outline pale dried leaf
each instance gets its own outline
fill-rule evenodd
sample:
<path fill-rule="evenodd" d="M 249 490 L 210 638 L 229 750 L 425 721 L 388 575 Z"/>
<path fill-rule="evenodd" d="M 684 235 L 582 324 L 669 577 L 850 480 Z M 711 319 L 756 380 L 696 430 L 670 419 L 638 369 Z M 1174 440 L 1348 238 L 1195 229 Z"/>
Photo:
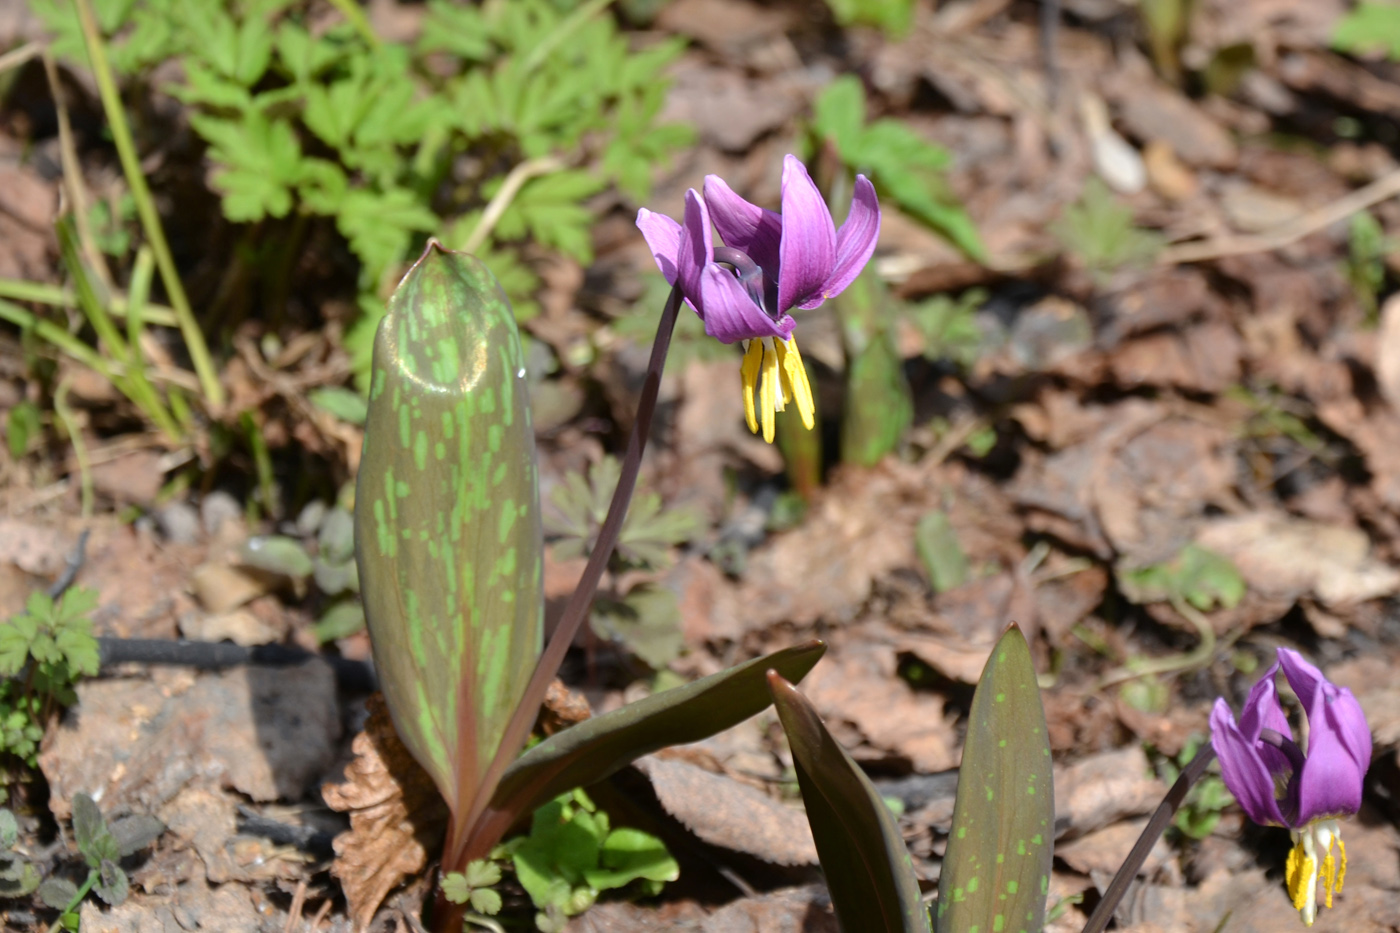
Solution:
<path fill-rule="evenodd" d="M 351 830 L 336 837 L 332 874 L 342 883 L 356 931 L 366 929 L 386 895 L 405 878 L 419 873 L 426 867 L 430 852 L 440 845 L 447 818 L 447 810 L 432 780 L 409 753 L 394 730 L 382 693 L 373 695 L 367 703 L 370 714 L 363 731 L 353 739 L 354 760 L 347 766 L 344 783 L 323 785 L 322 794 L 329 808 L 350 814 Z"/>

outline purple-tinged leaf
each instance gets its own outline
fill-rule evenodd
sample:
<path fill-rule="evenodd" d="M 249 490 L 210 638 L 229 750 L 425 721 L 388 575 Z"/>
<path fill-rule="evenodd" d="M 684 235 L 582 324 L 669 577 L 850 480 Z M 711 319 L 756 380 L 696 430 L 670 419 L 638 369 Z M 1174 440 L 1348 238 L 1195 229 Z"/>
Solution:
<path fill-rule="evenodd" d="M 534 441 L 525 389 L 523 356 L 511 307 L 489 270 L 473 257 L 445 250 L 433 242 L 401 282 L 377 331 L 363 456 L 359 470 L 356 509 L 357 560 L 378 676 L 399 736 L 433 778 L 457 819 L 462 820 L 540 656 L 542 633 L 542 547 Z"/>
<path fill-rule="evenodd" d="M 771 703 L 765 672 L 775 670 L 796 681 L 805 676 L 827 649 L 823 642 L 815 641 L 791 647 L 646 698 L 565 729 L 532 748 L 509 766 L 472 837 L 493 840 L 520 817 L 567 790 L 599 782 L 638 758 L 664 747 L 699 741 L 731 727 L 763 710 Z"/>
<path fill-rule="evenodd" d="M 892 813 L 869 779 L 829 733 L 809 701 L 777 672 L 769 671 L 768 679 L 774 702 L 790 746 L 809 822 L 841 928 L 848 933 L 929 933 L 929 915 L 900 832 Z"/>
<path fill-rule="evenodd" d="M 1045 718 L 1029 649 L 1018 627 L 1014 625 L 1005 632 L 990 655 L 974 695 L 961 765 L 952 829 L 940 876 L 936 926 L 939 933 L 964 933 L 971 930 L 1037 933 L 1043 925 L 1053 846 L 1054 799 L 1050 753 Z"/>

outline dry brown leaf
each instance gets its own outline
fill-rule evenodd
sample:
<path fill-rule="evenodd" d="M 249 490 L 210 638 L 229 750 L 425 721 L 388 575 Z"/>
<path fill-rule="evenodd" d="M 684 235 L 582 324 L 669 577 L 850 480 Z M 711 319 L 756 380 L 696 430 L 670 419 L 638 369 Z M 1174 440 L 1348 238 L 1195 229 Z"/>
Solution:
<path fill-rule="evenodd" d="M 1066 834 L 1078 836 L 1109 825 L 1121 819 L 1146 814 L 1158 805 L 1168 788 L 1153 776 L 1147 758 L 1141 747 L 1134 745 L 1118 750 L 1098 754 L 1055 770 L 1056 822 L 1067 821 Z"/>
<path fill-rule="evenodd" d="M 635 764 L 648 777 L 663 808 L 702 840 L 710 844 L 755 856 L 768 862 L 783 865 L 811 865 L 817 863 L 817 854 L 810 828 L 804 815 L 753 788 L 684 761 L 647 757 Z"/>
<path fill-rule="evenodd" d="M 869 625 L 856 637 L 833 639 L 831 649 L 821 663 L 803 680 L 802 689 L 819 711 L 835 737 L 858 761 L 878 760 L 893 755 L 907 760 L 918 773 L 933 773 L 957 767 L 961 754 L 954 725 L 957 717 L 945 712 L 945 698 L 939 693 L 913 690 L 897 673 L 898 663 L 896 645 L 878 642 Z"/>
<path fill-rule="evenodd" d="M 537 721 L 537 729 L 545 736 L 551 736 L 564 729 L 589 719 L 592 714 L 590 703 L 583 694 L 571 691 L 556 677 L 548 687 Z"/>
<path fill-rule="evenodd" d="M 1400 587 L 1400 572 L 1372 555 L 1369 538 L 1359 529 L 1262 512 L 1213 520 L 1203 528 L 1195 543 L 1225 556 L 1235 564 L 1251 589 L 1272 597 L 1291 599 L 1312 591 L 1325 606 L 1342 606 L 1395 593 Z"/>
<path fill-rule="evenodd" d="M 424 870 L 430 854 L 441 842 L 447 819 L 447 809 L 431 778 L 408 752 L 396 734 L 382 695 L 375 693 L 367 703 L 370 714 L 363 731 L 353 739 L 354 760 L 347 766 L 344 783 L 323 785 L 322 794 L 329 808 L 350 814 L 351 829 L 334 839 L 336 858 L 331 870 L 344 889 L 355 930 L 365 930 L 385 896 L 403 879 Z"/>

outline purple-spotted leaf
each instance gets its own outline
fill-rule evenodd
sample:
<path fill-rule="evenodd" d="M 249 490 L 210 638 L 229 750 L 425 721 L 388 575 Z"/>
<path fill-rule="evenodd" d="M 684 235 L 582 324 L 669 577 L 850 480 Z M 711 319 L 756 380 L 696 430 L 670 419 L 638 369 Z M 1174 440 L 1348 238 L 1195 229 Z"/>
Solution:
<path fill-rule="evenodd" d="M 830 734 L 813 707 L 779 672 L 769 671 L 768 680 L 773 700 L 791 749 L 806 812 L 840 926 L 845 933 L 929 933 L 929 911 L 923 902 L 907 848 L 891 811 L 864 773 Z"/>
<path fill-rule="evenodd" d="M 939 933 L 966 933 L 971 930 L 1037 933 L 1043 926 L 1053 844 L 1054 798 L 1050 752 L 1044 712 L 1029 649 L 1020 629 L 1013 625 L 1003 634 L 988 659 L 974 695 L 961 765 L 952 828 L 940 876 L 936 927 Z"/>
<path fill-rule="evenodd" d="M 769 706 L 770 698 L 765 679 L 767 670 L 776 670 L 794 680 L 801 680 L 827 649 L 823 642 L 813 641 L 762 657 L 638 701 L 571 726 L 541 742 L 509 766 L 479 824 L 475 836 L 495 839 L 499 834 L 482 830 L 499 828 L 502 832 L 521 816 L 567 790 L 601 781 L 635 759 L 664 747 L 698 741 L 738 724 Z"/>
<path fill-rule="evenodd" d="M 519 337 L 511 307 L 490 271 L 474 257 L 445 250 L 433 241 L 397 288 L 376 334 L 365 439 L 356 496 L 357 561 L 377 671 L 395 726 L 405 745 L 431 776 L 458 819 L 470 803 L 537 662 L 542 640 L 542 544 L 535 455 Z"/>

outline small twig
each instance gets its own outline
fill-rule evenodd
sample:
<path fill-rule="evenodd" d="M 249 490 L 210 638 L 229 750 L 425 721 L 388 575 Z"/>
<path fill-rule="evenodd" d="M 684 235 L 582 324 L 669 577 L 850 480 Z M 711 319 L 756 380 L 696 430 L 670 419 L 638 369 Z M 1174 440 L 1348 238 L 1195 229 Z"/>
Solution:
<path fill-rule="evenodd" d="M 54 600 L 58 600 L 69 587 L 71 587 L 86 558 L 85 552 L 90 533 L 90 529 L 83 529 L 80 534 L 73 550 L 66 557 L 64 570 L 47 592 L 49 597 Z"/>
<path fill-rule="evenodd" d="M 332 900 L 328 898 L 323 902 L 310 922 L 310 929 L 313 933 L 320 928 L 321 924 L 332 908 Z"/>
<path fill-rule="evenodd" d="M 517 165 L 509 172 L 498 191 L 488 204 L 478 222 L 461 246 L 462 251 L 474 254 L 481 248 L 508 207 L 524 185 L 533 178 L 561 170 L 566 163 L 553 156 L 548 156 L 528 160 Z"/>
<path fill-rule="evenodd" d="M 1195 669 L 1209 663 L 1217 647 L 1217 639 L 1212 625 L 1204 615 L 1179 596 L 1173 596 L 1170 601 L 1174 609 L 1195 627 L 1200 638 L 1198 645 L 1190 651 L 1163 657 L 1150 659 L 1131 668 L 1108 675 L 1095 685 L 1092 692 L 1096 693 L 1108 687 L 1143 676 L 1155 674 L 1175 674 Z"/>
<path fill-rule="evenodd" d="M 1183 243 L 1167 247 L 1158 256 L 1158 264 L 1171 265 L 1205 261 L 1250 253 L 1271 251 L 1285 247 L 1307 236 L 1400 194 L 1400 168 L 1328 204 L 1312 210 L 1265 233 L 1251 236 L 1230 236 L 1199 242 Z"/>
<path fill-rule="evenodd" d="M 45 43 L 38 41 L 31 41 L 0 56 L 0 74 L 21 66 L 33 59 L 42 55 L 45 49 Z"/>
<path fill-rule="evenodd" d="M 1059 0 L 1041 0 L 1040 32 L 1042 63 L 1046 84 L 1046 100 L 1048 108 L 1053 111 L 1057 102 L 1060 79 L 1057 54 L 1061 17 L 1060 4 Z"/>
<path fill-rule="evenodd" d="M 1207 741 L 1183 770 L 1149 820 L 1142 833 L 1112 881 L 1084 927 L 1081 933 L 1103 933 L 1127 890 L 1137 875 L 1154 845 L 1173 819 L 1190 789 L 1203 775 L 1216 754 L 1212 744 Z"/>
<path fill-rule="evenodd" d="M 293 933 L 293 927 L 301 923 L 308 885 L 306 879 L 302 878 L 298 882 L 287 914 L 287 918 L 283 928 L 283 933 Z"/>

